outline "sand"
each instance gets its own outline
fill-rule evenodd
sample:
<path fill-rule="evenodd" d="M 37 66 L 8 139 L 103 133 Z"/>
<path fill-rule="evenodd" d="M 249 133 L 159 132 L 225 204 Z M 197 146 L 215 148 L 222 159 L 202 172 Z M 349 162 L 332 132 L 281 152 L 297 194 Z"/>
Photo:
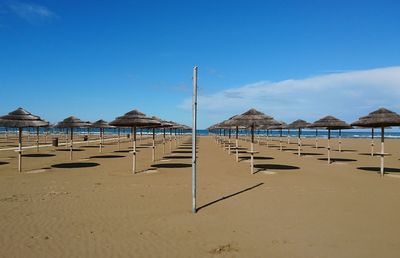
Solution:
<path fill-rule="evenodd" d="M 314 139 L 304 139 L 303 151 L 310 154 L 300 157 L 296 156 L 297 146 L 293 137 L 290 145 L 284 144 L 285 151 L 280 152 L 276 138 L 266 147 L 264 137 L 255 149 L 261 152 L 256 155 L 256 174 L 251 175 L 247 154 L 241 153 L 240 162 L 236 163 L 234 155 L 230 155 L 211 137 L 199 137 L 198 153 L 198 214 L 191 214 L 191 194 L 190 139 L 187 135 L 181 141 L 179 148 L 173 148 L 173 152 L 163 155 L 161 145 L 157 144 L 157 162 L 151 163 L 150 138 L 144 139 L 140 145 L 137 163 L 139 174 L 131 175 L 131 156 L 128 152 L 130 142 L 123 142 L 120 153 L 116 144 L 106 143 L 103 153 L 99 153 L 98 143 L 82 144 L 76 146 L 75 160 L 69 162 L 69 152 L 48 147 L 40 150 L 41 157 L 24 157 L 22 174 L 17 172 L 17 160 L 15 151 L 0 151 L 0 257 L 398 257 L 400 252 L 400 222 L 400 181 L 399 140 L 386 140 L 386 152 L 391 153 L 385 160 L 389 173 L 381 179 L 376 171 L 380 158 L 362 154 L 370 151 L 370 139 L 343 139 L 343 152 L 332 151 L 332 158 L 338 158 L 329 166 L 326 161 L 326 150 L 313 148 Z M 25 150 L 24 154 L 38 154 L 34 148 Z M 248 142 L 240 141 L 241 147 L 250 147 Z M 319 145 L 326 146 L 326 140 L 320 138 Z M 0 146 L 13 145 L 2 140 Z M 336 140 L 332 140 L 333 149 L 337 149 Z"/>

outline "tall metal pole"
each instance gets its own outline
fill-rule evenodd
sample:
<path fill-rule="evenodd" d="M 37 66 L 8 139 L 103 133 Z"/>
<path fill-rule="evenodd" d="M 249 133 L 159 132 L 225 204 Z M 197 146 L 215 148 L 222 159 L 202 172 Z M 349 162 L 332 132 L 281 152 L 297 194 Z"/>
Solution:
<path fill-rule="evenodd" d="M 192 110 L 192 117 L 193 121 L 192 128 L 192 212 L 196 214 L 196 140 L 197 118 L 197 73 L 198 69 L 196 65 L 193 69 L 193 89 Z"/>

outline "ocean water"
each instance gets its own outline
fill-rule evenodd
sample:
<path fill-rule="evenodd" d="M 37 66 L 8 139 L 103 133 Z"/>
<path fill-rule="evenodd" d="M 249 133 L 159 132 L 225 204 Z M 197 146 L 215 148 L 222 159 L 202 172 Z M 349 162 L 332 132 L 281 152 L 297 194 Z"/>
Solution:
<path fill-rule="evenodd" d="M 371 129 L 353 129 L 349 130 L 341 130 L 341 138 L 371 138 Z M 400 139 L 400 131 L 393 129 L 387 129 L 385 132 L 385 138 Z M 312 138 L 316 136 L 315 130 L 302 130 L 301 136 L 307 138 Z M 196 131 L 198 136 L 205 136 L 210 135 L 209 130 L 200 129 Z M 327 138 L 329 133 L 325 130 L 318 130 L 318 137 L 323 138 Z M 78 134 L 87 134 L 88 130 L 83 128 L 77 128 L 73 131 Z M 152 130 L 148 130 L 144 129 L 142 130 L 138 129 L 137 134 L 143 133 L 143 135 L 152 134 Z M 117 129 L 105 129 L 105 134 L 117 134 Z M 339 131 L 334 129 L 331 133 L 331 137 L 335 138 L 339 137 Z M 275 130 L 267 133 L 272 136 L 279 136 L 279 130 Z M 36 133 L 36 128 L 25 128 L 24 132 Z M 121 129 L 121 135 L 125 135 L 131 133 L 130 129 Z M 289 136 L 293 137 L 297 137 L 297 130 L 290 130 Z M 380 129 L 375 129 L 374 135 L 375 139 L 380 137 Z M 90 128 L 90 134 L 99 134 L 99 129 Z M 265 136 L 267 135 L 266 131 L 255 132 L 256 135 Z M 50 131 L 61 132 L 65 132 L 65 129 L 50 129 Z M 241 130 L 239 133 L 240 135 L 244 135 L 248 134 L 248 131 Z M 286 137 L 288 133 L 287 129 L 282 131 L 282 136 Z M 164 130 L 160 129 L 156 129 L 156 134 L 162 134 Z M 0 128 L 0 133 L 3 134 L 6 132 L 6 128 Z M 15 129 L 8 129 L 7 131 L 10 133 L 18 131 Z M 234 137 L 236 131 L 232 130 L 231 132 L 231 136 Z M 47 130 L 43 128 L 40 128 L 41 134 Z M 166 129 L 166 136 L 170 133 L 169 129 Z M 192 131 L 186 131 L 185 134 L 190 134 Z M 224 134 L 228 135 L 228 130 L 226 130 Z M 174 131 L 171 132 L 174 134 Z"/>

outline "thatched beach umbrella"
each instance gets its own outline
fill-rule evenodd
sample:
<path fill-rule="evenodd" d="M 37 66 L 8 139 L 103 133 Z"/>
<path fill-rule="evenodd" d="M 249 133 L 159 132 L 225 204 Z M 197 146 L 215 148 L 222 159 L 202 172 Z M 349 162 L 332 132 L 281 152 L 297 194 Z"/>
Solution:
<path fill-rule="evenodd" d="M 275 120 L 270 116 L 266 115 L 263 113 L 254 109 L 250 109 L 242 114 L 237 116 L 226 122 L 226 125 L 235 126 L 241 126 L 250 127 L 251 131 L 251 148 L 248 152 L 251 156 L 251 174 L 254 174 L 254 154 L 257 153 L 254 149 L 254 131 L 256 126 L 269 125 L 271 126 L 275 124 L 271 124 Z"/>
<path fill-rule="evenodd" d="M 370 128 L 376 128 L 381 127 L 381 152 L 379 153 L 381 157 L 380 173 L 383 178 L 384 172 L 384 158 L 385 154 L 384 149 L 384 131 L 385 127 L 396 126 L 400 125 L 400 115 L 394 112 L 384 108 L 379 109 L 370 113 L 366 116 L 362 117 L 357 121 L 351 124 L 353 126 L 363 127 Z"/>
<path fill-rule="evenodd" d="M 155 116 L 150 117 L 160 123 L 158 126 L 154 127 L 152 127 L 152 160 L 154 163 L 155 159 L 155 128 L 162 128 L 163 130 L 163 152 L 165 155 L 165 129 L 173 126 L 173 124 L 169 122 L 159 118 Z"/>
<path fill-rule="evenodd" d="M 136 131 L 137 127 L 150 127 L 159 126 L 160 124 L 159 122 L 149 117 L 148 117 L 143 113 L 137 110 L 132 110 L 124 115 L 116 118 L 114 121 L 110 122 L 110 126 L 111 125 L 118 127 L 129 127 L 133 128 L 133 135 L 132 139 L 133 143 L 133 149 L 132 154 L 133 152 L 132 170 L 135 175 L 136 169 Z"/>
<path fill-rule="evenodd" d="M 287 126 L 288 129 L 297 129 L 298 131 L 298 156 L 301 156 L 301 149 L 302 145 L 301 140 L 301 130 L 304 128 L 306 128 L 311 124 L 303 120 L 299 119 L 298 119 Z"/>
<path fill-rule="evenodd" d="M 328 155 L 328 164 L 330 164 L 331 156 L 330 158 L 330 154 L 331 146 L 330 148 L 331 130 L 351 129 L 352 127 L 344 121 L 332 116 L 326 116 L 316 121 L 308 127 L 313 128 L 323 128 L 328 130 L 328 143 L 327 147 Z M 339 140 L 339 146 L 340 144 L 340 138 Z"/>
<path fill-rule="evenodd" d="M 288 125 L 284 122 L 282 121 L 277 122 L 280 123 L 279 125 L 269 126 L 268 129 L 278 129 L 279 131 L 279 137 L 280 147 L 280 151 L 282 151 L 282 130 L 286 128 L 287 126 Z"/>
<path fill-rule="evenodd" d="M 114 128 L 108 122 L 102 119 L 96 121 L 89 127 L 94 128 L 98 128 L 99 130 L 100 136 L 99 134 L 100 139 L 99 148 L 99 152 L 102 152 L 102 150 L 104 143 L 104 130 L 107 128 Z"/>
<path fill-rule="evenodd" d="M 61 128 L 69 129 L 70 131 L 70 160 L 74 159 L 73 158 L 73 142 L 74 128 L 86 128 L 90 126 L 91 124 L 88 122 L 83 121 L 78 118 L 74 117 L 75 116 L 70 116 L 57 124 L 56 127 Z"/>
<path fill-rule="evenodd" d="M 42 120 L 39 116 L 32 115 L 31 113 L 27 111 L 22 108 L 18 108 L 17 110 L 11 112 L 4 116 L 0 116 L 0 126 L 11 128 L 18 128 L 18 143 L 19 141 L 18 150 L 18 171 L 21 172 L 22 170 L 22 129 L 28 127 L 45 127 L 50 124 L 46 121 Z"/>

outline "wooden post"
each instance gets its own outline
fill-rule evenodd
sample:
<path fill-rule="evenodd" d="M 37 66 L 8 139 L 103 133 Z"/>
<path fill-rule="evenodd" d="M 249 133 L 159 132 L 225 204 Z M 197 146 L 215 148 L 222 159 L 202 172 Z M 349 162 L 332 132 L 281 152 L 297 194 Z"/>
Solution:
<path fill-rule="evenodd" d="M 120 150 L 120 128 L 118 128 L 118 150 Z"/>
<path fill-rule="evenodd" d="M 89 146 L 90 133 L 90 129 L 88 126 L 87 131 L 87 140 L 86 145 Z"/>
<path fill-rule="evenodd" d="M 22 170 L 22 128 L 18 128 L 18 144 L 19 142 L 18 147 L 19 145 L 18 150 L 18 171 L 21 172 Z"/>
<path fill-rule="evenodd" d="M 331 132 L 330 130 L 332 129 L 328 128 L 328 143 L 327 147 L 328 155 L 328 164 L 332 163 L 330 161 L 330 148 L 331 150 L 330 144 Z"/>
<path fill-rule="evenodd" d="M 133 127 L 133 138 L 132 136 L 133 142 L 132 140 L 133 146 L 133 150 L 132 152 L 133 154 L 132 169 L 134 175 L 136 172 L 136 127 Z"/>
<path fill-rule="evenodd" d="M 235 138 L 236 146 L 236 162 L 240 161 L 238 159 L 238 147 L 239 149 L 238 142 L 238 129 L 239 131 L 238 126 L 236 126 L 236 140 Z"/>
<path fill-rule="evenodd" d="M 372 128 L 371 137 L 371 156 L 374 156 L 374 128 Z"/>
<path fill-rule="evenodd" d="M 166 130 L 164 126 L 163 131 L 163 154 L 165 154 L 165 150 L 166 138 Z"/>
<path fill-rule="evenodd" d="M 287 129 L 287 144 L 290 144 L 290 129 Z"/>
<path fill-rule="evenodd" d="M 170 128 L 169 141 L 170 153 L 172 150 L 172 128 Z"/>
<path fill-rule="evenodd" d="M 318 129 L 316 129 L 315 134 L 315 148 L 318 149 Z"/>
<path fill-rule="evenodd" d="M 280 128 L 280 136 L 279 140 L 280 144 L 280 151 L 282 151 L 282 128 Z"/>
<path fill-rule="evenodd" d="M 341 139 L 341 129 L 339 129 L 339 144 L 338 149 L 340 153 L 342 149 L 341 146 L 341 142 L 342 144 Z"/>
<path fill-rule="evenodd" d="M 300 139 L 301 133 L 301 128 L 298 128 L 298 156 L 301 156 L 301 137 Z"/>
<path fill-rule="evenodd" d="M 152 128 L 152 160 L 154 163 L 155 159 L 155 128 Z"/>
<path fill-rule="evenodd" d="M 37 152 L 39 152 L 39 143 L 40 145 L 39 140 L 39 127 L 36 127 L 37 140 L 36 141 L 37 148 Z"/>
<path fill-rule="evenodd" d="M 73 129 L 71 126 L 70 131 L 70 160 L 74 159 L 73 158 Z"/>
<path fill-rule="evenodd" d="M 228 132 L 229 136 L 228 145 L 229 143 L 228 148 L 228 152 L 230 156 L 231 154 L 231 130 L 229 127 Z"/>

